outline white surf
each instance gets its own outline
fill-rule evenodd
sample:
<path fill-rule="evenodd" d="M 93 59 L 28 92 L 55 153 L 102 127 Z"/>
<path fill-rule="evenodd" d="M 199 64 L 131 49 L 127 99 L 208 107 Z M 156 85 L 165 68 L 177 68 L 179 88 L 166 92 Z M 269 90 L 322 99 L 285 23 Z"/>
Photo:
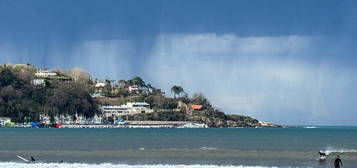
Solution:
<path fill-rule="evenodd" d="M 25 162 L 30 162 L 30 161 L 24 158 L 19 155 L 16 155 L 18 158 Z"/>
<path fill-rule="evenodd" d="M 202 165 L 198 164 L 192 165 L 170 165 L 166 164 L 146 165 L 138 165 L 116 164 L 106 163 L 98 164 L 76 163 L 28 163 L 6 162 L 0 162 L 0 167 L 3 168 L 279 168 L 277 167 L 256 166 L 228 165 Z"/>

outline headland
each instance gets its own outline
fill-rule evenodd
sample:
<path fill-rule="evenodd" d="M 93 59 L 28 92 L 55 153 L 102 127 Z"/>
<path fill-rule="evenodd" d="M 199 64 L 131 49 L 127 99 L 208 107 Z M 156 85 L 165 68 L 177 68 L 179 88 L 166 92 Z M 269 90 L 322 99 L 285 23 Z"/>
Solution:
<path fill-rule="evenodd" d="M 56 69 L 51 70 L 47 69 L 40 69 L 29 64 L 5 64 L 0 66 L 0 125 L 10 127 L 28 127 L 83 128 L 197 128 L 220 127 L 280 127 L 280 125 L 266 123 L 245 115 L 228 115 L 216 108 L 209 101 L 202 93 L 195 93 L 191 97 L 184 91 L 183 87 L 175 85 L 171 87 L 171 93 L 172 97 L 168 97 L 166 93 L 146 82 L 140 77 L 135 77 L 129 80 L 115 79 L 100 79 L 94 78 L 87 72 L 79 68 L 75 68 L 70 70 Z"/>

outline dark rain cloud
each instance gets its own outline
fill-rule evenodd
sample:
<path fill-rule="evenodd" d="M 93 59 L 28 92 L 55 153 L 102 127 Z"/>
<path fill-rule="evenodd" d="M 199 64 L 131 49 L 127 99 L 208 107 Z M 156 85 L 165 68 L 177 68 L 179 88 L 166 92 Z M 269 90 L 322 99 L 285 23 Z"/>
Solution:
<path fill-rule="evenodd" d="M 40 67 L 54 68 L 58 67 L 67 68 L 80 67 L 86 69 L 98 78 L 129 78 L 139 74 L 158 86 L 168 90 L 170 84 L 178 83 L 191 92 L 203 91 L 207 93 L 214 103 L 232 113 L 236 112 L 250 114 L 271 121 L 286 121 L 290 123 L 311 123 L 320 117 L 319 123 L 332 123 L 338 111 L 344 111 L 345 117 L 339 123 L 351 123 L 355 109 L 351 100 L 355 98 L 355 78 L 357 59 L 355 55 L 357 51 L 357 1 L 351 0 L 342 1 L 336 0 L 272 0 L 268 1 L 254 0 L 245 1 L 227 0 L 152 0 L 148 1 L 136 0 L 31 0 L 0 0 L 0 62 L 25 63 L 29 62 Z M 236 108 L 226 105 L 231 99 L 246 104 Z M 216 82 L 210 82 L 212 76 L 220 80 L 226 80 L 229 84 L 222 87 Z M 195 71 L 201 72 L 200 81 L 195 81 Z M 299 120 L 293 119 L 287 120 L 289 116 L 305 116 Z M 305 97 L 309 97 L 312 101 L 299 101 Z M 282 78 L 288 78 L 288 82 L 278 82 Z M 273 99 L 273 104 L 262 100 Z M 233 90 L 235 95 L 227 94 Z M 266 77 L 259 78 L 260 74 Z"/>

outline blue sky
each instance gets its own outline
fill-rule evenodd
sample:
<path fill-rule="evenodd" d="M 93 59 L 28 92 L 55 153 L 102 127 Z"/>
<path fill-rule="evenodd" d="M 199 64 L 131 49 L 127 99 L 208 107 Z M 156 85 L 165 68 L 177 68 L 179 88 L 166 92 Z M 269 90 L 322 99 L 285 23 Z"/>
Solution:
<path fill-rule="evenodd" d="M 222 1 L 216 0 L 125 0 L 64 0 L 60 1 L 50 0 L 0 0 L 0 63 L 30 63 L 43 68 L 70 68 L 79 67 L 88 71 L 96 78 L 126 79 L 139 75 L 152 84 L 169 92 L 169 88 L 175 84 L 181 85 L 188 93 L 203 92 L 216 107 L 230 114 L 246 114 L 265 121 L 287 124 L 357 125 L 356 101 L 357 97 L 357 57 L 357 1 L 305 0 L 272 0 L 268 1 L 254 0 L 245 1 L 229 0 Z"/>

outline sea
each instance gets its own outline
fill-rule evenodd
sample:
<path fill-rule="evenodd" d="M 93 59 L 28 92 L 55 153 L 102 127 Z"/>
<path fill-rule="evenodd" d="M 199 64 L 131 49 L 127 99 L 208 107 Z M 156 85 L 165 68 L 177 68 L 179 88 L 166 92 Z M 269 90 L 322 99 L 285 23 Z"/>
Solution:
<path fill-rule="evenodd" d="M 87 128 L 73 129 L 39 128 L 0 128 L 0 168 L 311 168 L 328 168 L 333 167 L 333 161 L 338 154 L 343 162 L 344 168 L 357 168 L 357 127 L 331 127 L 303 126 L 291 128 L 219 128 L 197 129 L 96 129 Z M 328 155 L 327 160 L 322 162 L 318 161 L 319 151 L 323 151 Z M 27 159 L 32 156 L 37 160 L 33 163 L 27 163 L 18 158 L 17 155 Z"/>

